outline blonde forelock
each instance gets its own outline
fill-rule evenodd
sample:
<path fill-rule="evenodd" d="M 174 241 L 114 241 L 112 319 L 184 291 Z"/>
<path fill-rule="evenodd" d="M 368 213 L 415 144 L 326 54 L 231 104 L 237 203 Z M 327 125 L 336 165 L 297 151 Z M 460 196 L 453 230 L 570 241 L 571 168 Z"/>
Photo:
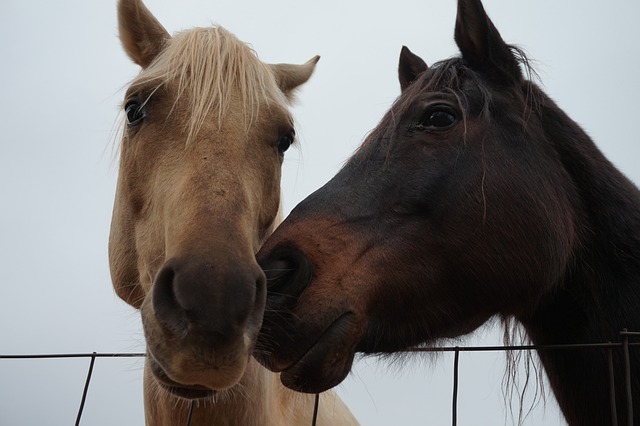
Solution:
<path fill-rule="evenodd" d="M 195 28 L 178 33 L 171 38 L 162 52 L 135 80 L 131 86 L 152 85 L 151 97 L 160 86 L 174 83 L 177 91 L 174 107 L 184 95 L 189 99 L 190 119 L 186 122 L 187 142 L 193 140 L 212 111 L 216 112 L 219 129 L 228 112 L 229 105 L 235 96 L 241 99 L 244 112 L 243 123 L 244 131 L 248 130 L 257 118 L 261 103 L 287 105 L 287 99 L 277 85 L 269 65 L 260 61 L 253 49 L 222 27 L 208 27 L 206 28 Z"/>

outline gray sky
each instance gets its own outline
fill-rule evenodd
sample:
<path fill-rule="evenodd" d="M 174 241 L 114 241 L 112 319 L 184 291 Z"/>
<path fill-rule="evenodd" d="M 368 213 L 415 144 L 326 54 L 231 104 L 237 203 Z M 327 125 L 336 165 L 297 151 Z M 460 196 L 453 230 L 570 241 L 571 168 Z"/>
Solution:
<path fill-rule="evenodd" d="M 0 80 L 2 87 L 0 110 L 0 261 L 3 295 L 0 299 L 0 353 L 42 353 L 143 351 L 144 346 L 138 314 L 114 296 L 109 279 L 106 248 L 117 167 L 114 147 L 124 86 L 138 71 L 121 50 L 116 31 L 115 1 L 57 0 L 1 0 L 0 5 Z M 322 55 L 314 76 L 301 92 L 294 112 L 302 148 L 287 152 L 283 181 L 285 212 L 328 180 L 378 121 L 399 92 L 396 73 L 399 50 L 404 43 L 430 63 L 457 54 L 453 39 L 455 0 L 334 1 L 148 0 L 147 5 L 170 32 L 214 23 L 222 25 L 253 46 L 265 62 L 303 62 L 316 54 Z M 606 155 L 636 183 L 640 182 L 638 129 L 640 4 L 637 0 L 485 0 L 485 7 L 506 41 L 521 45 L 534 60 L 547 92 L 591 135 Z M 450 424 L 452 357 L 446 354 L 435 360 L 427 358 L 394 365 L 372 359 L 361 360 L 338 391 L 364 425 Z M 0 425 L 66 425 L 74 422 L 89 360 L 0 361 Z M 84 425 L 142 424 L 141 360 L 97 360 L 83 420 Z M 458 423 L 478 425 L 510 424 L 501 392 L 503 354 L 462 354 Z M 529 416 L 527 425 L 563 425 L 552 397 Z M 497 332 L 484 329 L 463 344 L 500 344 Z"/>

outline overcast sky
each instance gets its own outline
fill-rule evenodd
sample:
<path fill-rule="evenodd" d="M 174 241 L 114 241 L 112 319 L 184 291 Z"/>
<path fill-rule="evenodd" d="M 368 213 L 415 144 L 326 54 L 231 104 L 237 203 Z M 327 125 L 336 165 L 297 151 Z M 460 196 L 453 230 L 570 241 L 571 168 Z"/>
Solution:
<path fill-rule="evenodd" d="M 139 72 L 122 51 L 118 40 L 115 1 L 72 0 L 0 0 L 0 263 L 2 294 L 0 298 L 0 353 L 137 352 L 145 350 L 138 313 L 114 296 L 109 278 L 106 249 L 117 169 L 114 148 L 121 117 L 119 107 L 127 82 Z M 301 92 L 294 112 L 302 148 L 287 152 L 283 181 L 285 212 L 329 179 L 378 121 L 400 91 L 395 71 L 401 46 L 405 44 L 429 63 L 457 54 L 453 39 L 455 0 L 332 1 L 147 0 L 147 5 L 171 33 L 194 26 L 220 24 L 254 47 L 264 62 L 302 62 L 319 53 L 322 57 L 314 76 Z M 640 3 L 636 0 L 485 0 L 485 7 L 506 41 L 522 46 L 534 60 L 547 92 L 586 129 L 606 155 L 636 183 L 640 182 L 638 123 L 640 36 Z M 389 367 L 388 361 L 362 360 L 338 390 L 364 425 L 415 424 L 450 425 L 452 357 L 447 353 L 435 360 L 425 359 Z M 84 360 L 0 361 L 0 425 L 68 425 L 74 422 L 89 361 Z M 97 360 L 82 425 L 143 425 L 141 377 L 142 360 Z M 503 375 L 503 354 L 476 354 L 462 355 L 458 424 L 477 425 L 511 424 L 500 389 Z M 552 397 L 528 417 L 527 425 L 563 425 Z M 462 344 L 500 344 L 498 333 L 486 329 Z"/>

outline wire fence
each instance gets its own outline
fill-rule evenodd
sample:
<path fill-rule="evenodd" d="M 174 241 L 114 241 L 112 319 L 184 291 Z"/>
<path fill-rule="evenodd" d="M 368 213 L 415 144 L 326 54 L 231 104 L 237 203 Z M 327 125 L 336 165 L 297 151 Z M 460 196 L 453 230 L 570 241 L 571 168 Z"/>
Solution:
<path fill-rule="evenodd" d="M 609 342 L 582 344 L 539 345 L 483 346 L 476 346 L 462 347 L 458 346 L 438 347 L 423 347 L 411 348 L 404 351 L 417 353 L 432 352 L 454 352 L 453 377 L 452 406 L 451 418 L 453 426 L 457 426 L 458 406 L 459 356 L 461 352 L 483 352 L 538 351 L 580 349 L 586 350 L 595 349 L 606 349 L 608 354 L 609 394 L 609 400 L 612 425 L 618 425 L 614 370 L 613 363 L 613 350 L 621 350 L 623 354 L 626 410 L 627 416 L 626 425 L 633 426 L 633 408 L 632 379 L 630 357 L 630 349 L 640 347 L 640 342 L 633 342 L 629 339 L 640 337 L 640 333 L 625 330 L 620 332 L 621 342 Z M 94 369 L 96 358 L 140 358 L 145 357 L 145 353 L 102 353 L 92 352 L 90 353 L 49 354 L 0 354 L 0 359 L 41 359 L 86 358 L 90 360 L 87 374 L 76 418 L 75 425 L 79 426 L 80 424 Z M 312 420 L 312 426 L 316 426 L 319 403 L 319 395 L 316 395 Z M 185 426 L 190 426 L 195 402 L 191 401 Z"/>

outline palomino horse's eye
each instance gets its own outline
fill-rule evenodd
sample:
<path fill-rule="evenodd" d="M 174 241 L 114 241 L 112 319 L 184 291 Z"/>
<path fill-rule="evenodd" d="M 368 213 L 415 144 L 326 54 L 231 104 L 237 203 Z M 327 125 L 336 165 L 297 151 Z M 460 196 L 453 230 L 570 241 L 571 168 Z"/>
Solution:
<path fill-rule="evenodd" d="M 279 138 L 277 146 L 278 150 L 282 155 L 283 153 L 284 155 L 285 150 L 286 152 L 293 142 L 294 135 L 290 134 L 284 134 Z"/>
<path fill-rule="evenodd" d="M 450 108 L 445 106 L 435 106 L 428 109 L 425 114 L 423 119 L 418 126 L 426 130 L 436 131 L 447 130 L 458 122 L 457 113 Z"/>
<path fill-rule="evenodd" d="M 136 101 L 132 101 L 127 103 L 125 107 L 125 112 L 127 120 L 127 126 L 131 127 L 135 126 L 141 123 L 146 116 L 146 113 L 143 107 Z"/>

